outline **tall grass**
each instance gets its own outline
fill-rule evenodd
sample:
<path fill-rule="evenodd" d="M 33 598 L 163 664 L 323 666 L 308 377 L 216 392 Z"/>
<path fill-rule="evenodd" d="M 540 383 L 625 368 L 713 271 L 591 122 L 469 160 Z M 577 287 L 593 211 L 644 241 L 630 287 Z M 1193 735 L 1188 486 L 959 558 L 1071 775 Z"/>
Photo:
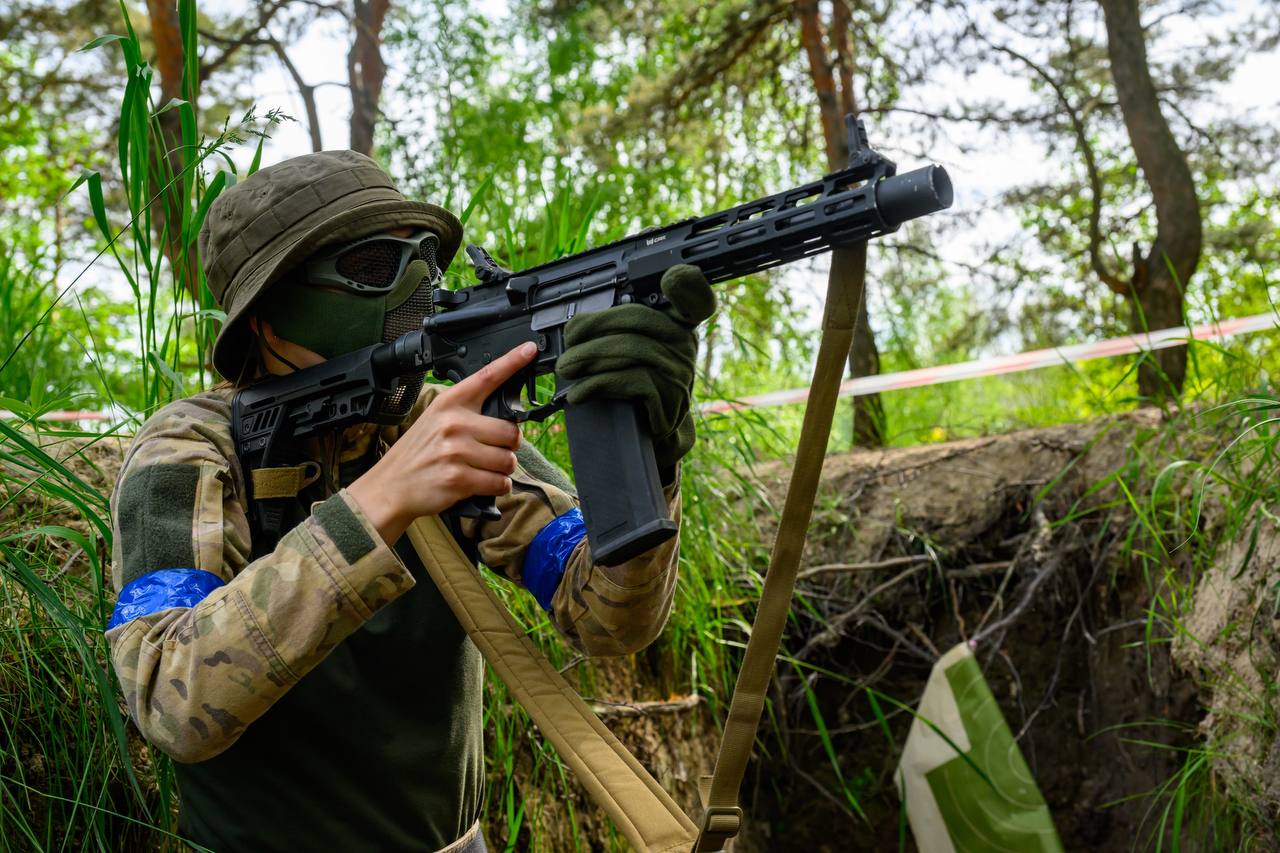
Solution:
<path fill-rule="evenodd" d="M 184 52 L 182 96 L 159 106 L 153 100 L 153 68 L 145 61 L 126 6 L 120 4 L 126 35 L 103 36 L 86 46 L 86 51 L 117 43 L 124 54 L 128 77 L 120 108 L 116 158 L 127 207 L 127 220 L 118 231 L 108 215 L 100 172 L 86 171 L 71 189 L 85 186 L 96 227 L 132 295 L 137 338 L 134 342 L 137 361 L 134 383 L 124 389 L 134 409 L 146 413 L 193 390 L 187 384 L 193 372 L 197 388 L 210 377 L 205 359 L 224 316 L 209 291 L 196 253 L 196 241 L 208 209 L 219 193 L 236 179 L 237 167 L 226 149 L 244 141 L 244 135 L 257 135 L 258 145 L 248 172 L 257 169 L 266 135 L 255 128 L 259 118 L 251 111 L 209 140 L 199 135 L 196 103 L 198 72 L 196 0 L 183 0 L 177 5 Z M 172 138 L 166 131 L 166 115 L 176 111 L 180 138 Z M 205 164 L 211 160 L 230 168 L 208 176 Z M 280 119 L 277 112 L 264 117 L 268 128 Z"/>
<path fill-rule="evenodd" d="M 4 521 L 0 541 L 0 724 L 7 747 L 0 762 L 0 848 L 20 850 L 71 849 L 112 851 L 154 836 L 153 827 L 167 828 L 174 800 L 169 764 L 130 735 L 108 662 L 102 630 L 110 607 L 102 565 L 110 540 L 108 509 L 102 488 L 81 476 L 91 469 L 80 454 L 101 435 L 39 446 L 27 432 L 0 421 L 0 516 Z"/>
<path fill-rule="evenodd" d="M 106 561 L 112 544 L 105 478 L 85 479 L 95 469 L 87 460 L 106 435 L 48 431 L 32 420 L 44 408 L 75 403 L 65 379 L 74 376 L 96 385 L 95 397 L 136 414 L 125 423 L 138 423 L 159 405 L 196 389 L 209 378 L 204 359 L 221 318 L 195 259 L 195 240 L 211 202 L 237 175 L 228 150 L 252 134 L 259 136 L 250 172 L 261 157 L 262 123 L 252 112 L 208 138 L 199 135 L 195 105 L 196 13 L 194 0 L 181 0 L 178 10 L 186 53 L 184 97 L 159 106 L 152 97 L 153 73 L 124 3 L 120 6 L 125 33 L 97 38 L 84 49 L 121 49 L 129 72 L 120 106 L 116 154 L 123 214 L 110 216 L 102 174 L 87 170 L 68 190 L 85 192 L 103 247 L 97 259 L 109 254 L 132 297 L 131 365 L 102 347 L 88 315 L 71 302 L 79 276 L 51 297 L 35 270 L 17 271 L 8 253 L 0 253 L 0 340 L 13 342 L 0 356 L 0 406 L 25 417 L 23 421 L 0 421 L 0 725 L 6 746 L 0 756 L 0 850 L 123 850 L 173 846 L 176 797 L 168 758 L 147 746 L 129 724 L 109 668 L 102 631 L 112 604 Z M 180 139 L 169 139 L 160 124 L 170 110 L 179 115 Z M 69 353 L 65 328 L 84 321 L 76 352 Z M 229 166 L 209 176 L 209 162 Z M 268 129 L 280 116 L 273 112 L 264 118 Z"/>
<path fill-rule="evenodd" d="M 1156 719 L 1131 724 L 1174 737 L 1179 743 L 1129 736 L 1122 741 L 1150 750 L 1174 750 L 1182 756 L 1177 772 L 1150 790 L 1123 799 L 1145 798 L 1148 804 L 1142 847 L 1155 850 L 1205 849 L 1230 850 L 1272 849 L 1276 838 L 1272 820 L 1257 797 L 1263 766 L 1241 767 L 1240 744 L 1251 740 L 1269 750 L 1280 732 L 1276 663 L 1280 639 L 1275 627 L 1280 616 L 1280 585 L 1266 577 L 1259 539 L 1275 541 L 1277 518 L 1273 509 L 1280 497 L 1280 396 L 1270 381 L 1277 357 L 1265 339 L 1191 345 L 1187 388 L 1180 404 L 1159 425 L 1138 430 L 1125 463 L 1094 483 L 1056 524 L 1099 515 L 1102 528 L 1116 531 L 1120 570 L 1134 574 L 1145 589 L 1141 647 L 1145 651 L 1149 676 L 1155 679 L 1155 650 L 1171 650 L 1182 671 L 1190 673 L 1214 703 L 1214 712 L 1198 730 L 1185 721 Z M 1217 633 L 1204 634 L 1196 619 L 1206 583 L 1220 585 L 1209 597 L 1226 605 L 1225 587 L 1248 583 L 1245 608 L 1233 613 Z M 1234 654 L 1242 648 L 1248 663 L 1241 669 Z M 1213 697 L 1219 692 L 1229 697 L 1220 706 Z M 1112 576 L 1107 586 L 1117 587 L 1123 579 Z M 1055 480 L 1039 496 L 1057 487 Z"/>
<path fill-rule="evenodd" d="M 1142 570 L 1151 596 L 1145 633 L 1148 644 L 1168 644 L 1211 697 L 1212 715 L 1175 776 L 1153 794 L 1163 805 L 1155 822 L 1157 838 L 1171 837 L 1175 851 L 1182 840 L 1212 839 L 1218 849 L 1262 849 L 1275 843 L 1273 820 L 1255 798 L 1265 773 L 1262 766 L 1240 767 L 1251 763 L 1250 741 L 1272 749 L 1280 732 L 1280 683 L 1275 668 L 1280 640 L 1276 627 L 1280 612 L 1279 586 L 1267 575 L 1274 552 L 1262 543 L 1277 539 L 1275 505 L 1280 499 L 1280 465 L 1276 453 L 1280 438 L 1280 398 L 1271 390 L 1185 415 L 1179 420 L 1187 432 L 1167 439 L 1178 448 L 1180 458 L 1158 469 L 1148 495 L 1125 495 L 1134 518 L 1129 551 Z M 1201 617 L 1206 597 L 1217 601 L 1231 585 L 1247 591 L 1220 627 L 1206 635 Z"/>

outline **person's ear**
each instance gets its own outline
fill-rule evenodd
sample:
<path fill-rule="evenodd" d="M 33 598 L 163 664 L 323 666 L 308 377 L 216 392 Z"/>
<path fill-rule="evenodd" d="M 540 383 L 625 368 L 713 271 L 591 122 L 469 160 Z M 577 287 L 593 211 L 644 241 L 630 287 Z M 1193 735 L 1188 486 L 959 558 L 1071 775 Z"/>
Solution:
<path fill-rule="evenodd" d="M 248 319 L 249 326 L 255 334 L 268 340 L 275 340 L 276 338 L 274 331 L 269 321 L 261 320 L 255 315 L 251 315 Z"/>

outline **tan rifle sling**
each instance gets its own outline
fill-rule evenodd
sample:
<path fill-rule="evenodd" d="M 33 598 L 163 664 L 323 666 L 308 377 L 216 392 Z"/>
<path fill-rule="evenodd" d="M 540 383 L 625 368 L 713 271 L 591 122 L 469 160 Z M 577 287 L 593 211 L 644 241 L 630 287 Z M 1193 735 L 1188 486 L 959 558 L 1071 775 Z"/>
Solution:
<path fill-rule="evenodd" d="M 714 775 L 699 780 L 705 810 L 700 824 L 695 824 L 611 732 L 535 646 L 472 565 L 441 521 L 435 517 L 420 518 L 407 530 L 412 543 L 453 612 L 485 658 L 575 774 L 594 801 L 607 813 L 635 850 L 656 853 L 721 850 L 740 830 L 742 813 L 737 801 L 790 606 L 793 588 L 814 500 L 860 302 L 850 301 L 851 293 L 861 294 L 866 255 L 865 244 L 834 251 L 821 342 L 794 466 L 761 600 L 734 691 Z"/>

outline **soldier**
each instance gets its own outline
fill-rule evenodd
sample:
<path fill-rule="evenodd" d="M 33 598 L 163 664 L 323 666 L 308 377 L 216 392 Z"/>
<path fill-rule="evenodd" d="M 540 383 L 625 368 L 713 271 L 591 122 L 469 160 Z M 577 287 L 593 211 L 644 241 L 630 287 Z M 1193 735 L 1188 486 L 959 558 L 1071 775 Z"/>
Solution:
<path fill-rule="evenodd" d="M 482 400 L 534 355 L 520 347 L 453 387 L 426 385 L 401 426 L 359 425 L 288 449 L 297 497 L 278 543 L 252 528 L 245 479 L 230 437 L 230 402 L 237 386 L 264 375 L 285 373 L 398 335 L 422 322 L 434 288 L 462 241 L 460 221 L 439 206 L 406 200 L 372 159 L 347 151 L 310 154 L 264 169 L 226 190 L 211 207 L 199 240 L 209 286 L 228 316 L 213 351 L 214 366 L 229 382 L 165 407 L 147 421 L 129 449 L 113 498 L 113 582 L 121 595 L 105 636 L 132 717 L 148 740 L 176 760 L 183 837 L 215 850 L 483 850 L 482 660 L 402 534 L 414 518 L 443 512 L 464 497 L 495 494 L 502 520 L 451 519 L 451 529 L 464 549 L 495 572 L 527 587 L 570 643 L 588 655 L 636 652 L 657 637 L 669 613 L 677 576 L 677 539 L 613 568 L 591 564 L 574 490 L 566 477 L 522 440 L 516 425 L 479 414 Z M 713 310 L 712 290 L 696 267 L 669 270 L 662 284 L 673 306 L 665 312 L 632 305 L 574 319 L 558 369 L 575 379 L 579 397 L 635 397 L 647 411 L 672 517 L 679 519 L 678 462 L 694 443 L 690 399 L 697 344 L 693 328 Z"/>

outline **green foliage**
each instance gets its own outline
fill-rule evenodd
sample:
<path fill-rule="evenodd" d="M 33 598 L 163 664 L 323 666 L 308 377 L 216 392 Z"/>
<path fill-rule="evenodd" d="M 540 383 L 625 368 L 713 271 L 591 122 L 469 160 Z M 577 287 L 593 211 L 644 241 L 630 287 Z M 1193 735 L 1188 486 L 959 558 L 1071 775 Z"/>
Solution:
<path fill-rule="evenodd" d="M 67 453 L 51 451 L 24 428 L 0 420 L 0 593 L 4 603 L 0 634 L 0 727 L 19 752 L 0 755 L 0 836 L 2 849 L 62 849 L 69 844 L 106 851 L 158 845 L 169 835 L 176 801 L 168 759 L 128 735 L 101 633 L 112 603 L 102 559 L 112 545 L 106 494 L 83 478 L 78 455 L 98 437 Z M 194 97 L 157 107 L 151 96 L 152 72 L 124 7 L 125 34 L 96 38 L 85 50 L 119 47 L 129 76 L 120 107 L 117 160 L 127 218 L 122 226 L 112 221 L 101 172 L 87 169 L 70 189 L 85 188 L 92 224 L 129 287 L 136 335 L 122 351 L 95 335 L 121 312 L 101 306 L 94 291 L 68 298 L 76 282 L 52 293 L 43 276 L 50 271 L 39 254 L 22 256 L 0 241 L 0 340 L 11 341 L 0 364 L 5 390 L 0 406 L 30 418 L 44 408 L 87 400 L 121 402 L 142 413 L 186 391 L 184 375 L 205 382 L 203 357 L 219 318 L 202 276 L 191 282 L 184 273 L 194 268 L 195 239 L 210 202 L 236 173 L 226 149 L 247 133 L 258 133 L 253 113 L 208 141 L 197 134 Z M 170 108 L 180 112 L 182 161 L 176 169 L 163 152 L 170 151 L 157 118 Z M 188 40 L 195 39 L 194 1 L 183 0 L 178 10 Z M 155 205 L 172 190 L 176 213 L 158 226 Z M 215 155 L 232 168 L 205 181 L 204 162 Z"/>
<path fill-rule="evenodd" d="M 639 25 L 637 19 L 614 20 L 598 9 L 557 10 L 554 39 L 530 40 L 528 22 L 540 9 L 517 5 L 508 16 L 495 19 L 445 0 L 416 0 L 397 13 L 387 36 L 388 49 L 406 72 L 392 103 L 447 105 L 429 115 L 415 109 L 395 118 L 383 149 L 408 194 L 471 210 L 467 240 L 485 245 L 501 262 L 515 268 L 623 236 L 638 230 L 727 207 L 821 174 L 813 146 L 789 146 L 792 137 L 770 117 L 793 100 L 777 98 L 763 84 L 748 92 L 718 89 L 699 102 L 697 124 L 635 122 L 624 106 L 658 75 L 671 73 L 698 32 L 682 32 L 677 24 L 688 11 L 675 4 L 659 19 L 672 29 L 654 33 L 609 31 L 609 22 Z M 718 289 L 723 310 L 707 330 L 703 378 L 718 396 L 752 393 L 802 381 L 814 349 L 803 306 L 772 275 L 752 277 Z M 468 272 L 454 268 L 458 282 L 470 279 Z M 804 153 L 798 164 L 791 151 Z"/>
<path fill-rule="evenodd" d="M 109 551 L 111 538 L 106 497 L 83 476 L 92 469 L 81 455 L 94 440 L 39 445 L 25 432 L 0 421 L 0 518 L 5 518 L 0 547 L 0 728 L 15 751 L 0 752 L 0 849 L 42 850 L 73 843 L 83 849 L 109 851 L 125 848 L 153 835 L 152 826 L 166 827 L 174 798 L 168 759 L 127 736 L 125 714 L 117 702 L 115 680 L 106 661 L 106 645 L 102 632 L 111 599 L 103 581 L 103 554 Z"/>
<path fill-rule="evenodd" d="M 21 261 L 8 245 L 0 242 L 0 341 L 12 342 L 13 349 L 5 353 L 0 369 L 4 389 L 0 397 L 8 398 L 7 406 L 24 412 L 37 410 L 50 403 L 75 398 L 88 384 L 80 371 L 84 355 L 71 328 L 79 325 L 78 318 L 71 317 L 73 309 L 45 313 L 45 308 L 50 289 L 43 280 L 48 268 L 37 259 L 33 268 L 20 269 Z"/>
<path fill-rule="evenodd" d="M 32 270 L 40 263 L 45 274 L 57 270 L 85 244 L 84 235 L 75 226 L 84 209 L 64 194 L 78 167 L 101 161 L 94 152 L 93 109 L 99 96 L 93 75 L 110 74 L 111 63 L 109 57 L 71 58 L 71 53 L 85 41 L 69 44 L 75 32 L 86 32 L 80 11 L 69 12 L 58 35 L 44 29 L 44 21 L 19 20 L 22 10 L 0 13 L 0 69 L 0 147 L 5 156 L 0 159 L 0 234 L 19 267 Z M 101 13 L 87 10 L 90 19 Z"/>
<path fill-rule="evenodd" d="M 1132 299 L 1109 291 L 1091 265 L 1089 220 L 1096 208 L 1099 224 L 1098 256 L 1106 270 L 1128 281 L 1136 248 L 1145 253 L 1156 238 L 1158 226 L 1149 185 L 1164 176 L 1147 174 L 1138 164 L 1122 115 L 1110 67 L 1100 5 L 1085 7 L 1058 0 L 1036 4 L 991 0 L 954 35 L 939 40 L 931 57 L 977 82 L 995 66 L 1029 85 L 1034 102 L 1011 107 L 1001 95 L 984 95 L 980 86 L 952 112 L 983 128 L 991 145 L 1034 140 L 1054 168 L 1004 192 L 1000 202 L 1016 212 L 1022 231 L 1007 243 L 975 239 L 990 255 L 981 273 L 1024 298 L 1015 323 L 1016 334 L 1031 348 L 1131 332 Z M 1186 311 L 1190 324 L 1267 309 L 1262 283 L 1278 261 L 1273 203 L 1276 170 L 1274 121 L 1227 107 L 1236 85 L 1232 78 L 1252 54 L 1272 49 L 1273 29 L 1266 23 L 1220 29 L 1210 25 L 1215 13 L 1248 14 L 1239 4 L 1196 3 L 1183 5 L 1158 0 L 1142 5 L 1148 65 L 1165 116 L 1192 172 L 1205 236 L 1199 266 L 1185 288 Z M 1087 167 L 1086 146 L 1096 166 L 1098 187 L 1095 192 Z M 1073 118 L 1080 122 L 1083 139 L 1078 137 Z"/>

